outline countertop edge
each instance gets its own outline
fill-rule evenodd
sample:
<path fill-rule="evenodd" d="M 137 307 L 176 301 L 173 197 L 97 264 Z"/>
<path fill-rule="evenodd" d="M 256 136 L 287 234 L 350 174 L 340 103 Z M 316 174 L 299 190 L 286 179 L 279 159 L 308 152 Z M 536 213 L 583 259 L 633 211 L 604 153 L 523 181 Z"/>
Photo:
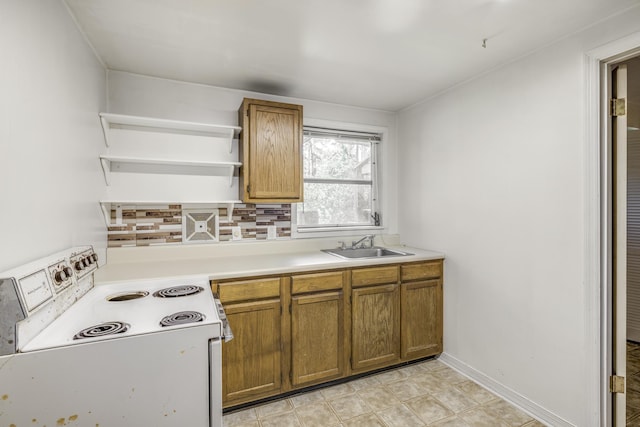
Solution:
<path fill-rule="evenodd" d="M 171 261 L 158 261 L 123 263 L 102 266 L 94 275 L 94 281 L 97 286 L 155 279 L 163 279 L 188 280 L 193 277 L 201 279 L 205 276 L 210 280 L 221 280 L 261 276 L 282 275 L 294 273 L 406 263 L 441 259 L 445 259 L 445 253 L 405 246 L 385 246 L 389 248 L 411 253 L 412 255 L 383 258 L 345 259 L 319 251 L 255 255 L 247 256 L 240 255 L 182 259 Z"/>

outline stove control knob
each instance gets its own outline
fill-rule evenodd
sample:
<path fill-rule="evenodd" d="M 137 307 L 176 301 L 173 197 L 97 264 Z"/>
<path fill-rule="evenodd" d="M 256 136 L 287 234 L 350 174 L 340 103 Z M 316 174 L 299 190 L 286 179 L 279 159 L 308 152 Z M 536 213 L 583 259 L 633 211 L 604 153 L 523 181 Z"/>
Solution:
<path fill-rule="evenodd" d="M 87 264 L 87 266 L 93 265 L 94 261 L 91 256 L 88 256 L 84 258 Z"/>
<path fill-rule="evenodd" d="M 64 270 L 59 270 L 55 272 L 54 277 L 56 284 L 59 284 L 65 281 L 68 277 Z"/>
<path fill-rule="evenodd" d="M 69 278 L 71 277 L 73 273 L 71 268 L 67 266 L 66 266 L 62 268 L 68 279 Z"/>
<path fill-rule="evenodd" d="M 89 267 L 90 264 L 88 259 L 86 257 L 82 259 L 82 264 L 83 262 L 84 267 Z"/>
<path fill-rule="evenodd" d="M 81 271 L 85 269 L 85 266 L 82 260 L 77 260 L 74 266 L 77 271 Z"/>
<path fill-rule="evenodd" d="M 96 253 L 92 253 L 90 256 L 93 261 L 96 262 L 98 261 L 98 255 Z"/>

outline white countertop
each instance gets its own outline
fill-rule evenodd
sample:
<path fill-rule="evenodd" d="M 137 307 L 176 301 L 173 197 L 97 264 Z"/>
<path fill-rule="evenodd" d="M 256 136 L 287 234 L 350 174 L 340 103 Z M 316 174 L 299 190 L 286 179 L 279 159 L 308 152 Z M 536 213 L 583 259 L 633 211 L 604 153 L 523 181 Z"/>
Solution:
<path fill-rule="evenodd" d="M 136 259 L 131 262 L 108 263 L 99 269 L 94 275 L 96 285 L 120 283 L 134 280 L 155 279 L 186 278 L 190 276 L 207 276 L 212 280 L 311 271 L 403 263 L 439 259 L 445 258 L 443 253 L 410 247 L 384 245 L 385 247 L 411 253 L 414 255 L 367 259 L 343 259 L 317 249 L 297 250 L 293 252 L 262 253 L 198 256 L 194 251 L 191 257 L 176 257 L 176 259 Z"/>

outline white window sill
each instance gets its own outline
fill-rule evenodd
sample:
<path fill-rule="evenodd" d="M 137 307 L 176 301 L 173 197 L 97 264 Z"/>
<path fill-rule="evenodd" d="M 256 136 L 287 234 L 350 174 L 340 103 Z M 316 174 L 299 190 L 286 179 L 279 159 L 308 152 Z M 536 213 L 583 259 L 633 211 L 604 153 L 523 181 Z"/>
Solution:
<path fill-rule="evenodd" d="M 296 229 L 292 227 L 292 238 L 305 238 L 322 237 L 345 236 L 352 236 L 355 234 L 365 233 L 373 231 L 381 232 L 386 228 L 382 226 L 346 226 L 344 227 L 309 227 Z"/>

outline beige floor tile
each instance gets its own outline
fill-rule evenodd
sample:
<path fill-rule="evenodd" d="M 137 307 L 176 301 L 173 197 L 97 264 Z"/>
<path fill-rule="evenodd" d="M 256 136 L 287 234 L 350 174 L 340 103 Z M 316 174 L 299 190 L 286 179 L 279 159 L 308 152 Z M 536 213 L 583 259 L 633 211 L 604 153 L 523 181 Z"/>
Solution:
<path fill-rule="evenodd" d="M 456 413 L 466 410 L 479 405 L 479 403 L 469 397 L 460 390 L 453 388 L 442 391 L 439 391 L 431 395 L 449 409 Z"/>
<path fill-rule="evenodd" d="M 260 425 L 259 421 L 255 420 L 253 421 L 248 421 L 238 424 L 234 425 L 234 427 L 260 427 Z"/>
<path fill-rule="evenodd" d="M 271 416 L 261 419 L 260 423 L 262 427 L 300 427 L 302 426 L 295 413 L 290 411 L 289 413 L 285 413 Z"/>
<path fill-rule="evenodd" d="M 448 382 L 441 379 L 440 377 L 436 376 L 434 372 L 428 372 L 416 375 L 411 378 L 411 381 L 422 389 L 426 392 L 431 394 L 439 391 L 443 391 L 454 387 L 454 385 Z"/>
<path fill-rule="evenodd" d="M 396 404 L 400 403 L 393 393 L 380 384 L 379 386 L 358 391 L 358 395 L 371 407 L 374 412 Z"/>
<path fill-rule="evenodd" d="M 627 359 L 627 372 L 626 372 L 628 376 L 631 375 L 639 374 L 640 372 L 640 358 L 639 358 L 632 357 Z"/>
<path fill-rule="evenodd" d="M 249 422 L 253 421 L 257 421 L 257 415 L 255 409 L 251 408 L 249 409 L 243 410 L 228 414 L 223 416 L 223 421 L 224 427 L 233 427 Z"/>
<path fill-rule="evenodd" d="M 228 414 L 223 417 L 223 427 L 296 427 L 410 427 L 415 426 L 456 427 L 539 427 L 543 425 L 438 360 L 429 360 L 334 386 L 286 398 L 253 408 Z M 640 392 L 636 398 L 628 395 L 630 416 L 639 416 L 632 422 L 640 421 Z M 640 373 L 637 378 L 628 380 L 629 390 L 636 387 L 640 391 Z M 640 367 L 640 345 L 636 350 Z"/>
<path fill-rule="evenodd" d="M 422 367 L 426 370 L 431 371 L 435 371 L 443 369 L 448 368 L 448 366 L 436 359 L 433 359 L 422 363 Z"/>
<path fill-rule="evenodd" d="M 640 414 L 639 412 L 631 413 L 631 412 L 627 410 L 626 418 L 626 426 L 631 427 L 639 426 L 640 424 Z"/>
<path fill-rule="evenodd" d="M 519 427 L 534 419 L 505 401 L 501 399 L 484 405 L 484 409 L 489 413 L 498 417 L 507 424 L 513 427 Z"/>
<path fill-rule="evenodd" d="M 434 371 L 434 375 L 442 380 L 452 384 L 460 383 L 469 380 L 469 378 L 452 369 L 448 367 Z"/>
<path fill-rule="evenodd" d="M 344 427 L 387 427 L 376 415 L 372 413 L 373 414 L 367 414 L 356 417 L 346 421 L 341 425 Z"/>
<path fill-rule="evenodd" d="M 294 407 L 299 407 L 305 405 L 311 404 L 312 403 L 321 402 L 325 400 L 320 390 L 313 391 L 304 393 L 294 396 L 290 397 L 289 399 L 292 403 Z"/>
<path fill-rule="evenodd" d="M 640 344 L 631 342 L 627 342 L 627 375 L 626 394 L 627 406 L 626 410 L 627 414 L 627 420 L 626 425 L 630 427 L 633 426 L 640 426 L 640 352 Z"/>
<path fill-rule="evenodd" d="M 491 401 L 497 399 L 497 396 L 495 395 L 476 383 L 470 380 L 468 380 L 457 384 L 456 383 L 455 387 L 464 393 L 464 394 L 480 404 L 486 403 Z"/>
<path fill-rule="evenodd" d="M 281 400 L 277 400 L 273 402 L 257 407 L 256 410 L 258 418 L 262 418 L 281 413 L 289 412 L 293 411 L 294 408 L 292 404 L 289 399 L 283 399 Z"/>
<path fill-rule="evenodd" d="M 640 392 L 640 374 L 637 374 L 633 375 L 628 375 L 627 378 L 626 383 L 626 387 L 628 392 Z"/>
<path fill-rule="evenodd" d="M 375 376 L 379 381 L 380 383 L 384 384 L 397 381 L 404 379 L 408 377 L 408 373 L 400 369 L 396 369 L 394 370 L 390 370 L 382 373 Z"/>
<path fill-rule="evenodd" d="M 541 422 L 537 420 L 534 420 L 530 422 L 525 424 L 523 427 L 547 427 L 546 425 Z"/>
<path fill-rule="evenodd" d="M 428 391 L 424 388 L 410 379 L 402 380 L 386 384 L 385 383 L 385 387 L 394 394 L 397 399 L 401 401 L 405 401 L 428 394 Z"/>
<path fill-rule="evenodd" d="M 474 427 L 506 427 L 506 425 L 497 415 L 491 414 L 486 411 L 482 407 L 478 407 L 462 413 L 458 414 L 458 417 L 462 418 L 469 424 Z"/>
<path fill-rule="evenodd" d="M 389 427 L 407 427 L 409 426 L 414 427 L 427 425 L 415 415 L 408 407 L 403 404 L 397 404 L 376 413 L 381 420 Z"/>
<path fill-rule="evenodd" d="M 354 380 L 350 382 L 351 386 L 356 390 L 360 390 L 373 387 L 379 386 L 381 383 L 377 376 L 373 375 Z"/>
<path fill-rule="evenodd" d="M 340 419 L 343 421 L 365 414 L 372 412 L 372 408 L 357 394 L 352 394 L 350 395 L 346 395 L 330 401 L 329 402 L 331 406 Z"/>
<path fill-rule="evenodd" d="M 448 418 L 429 425 L 429 427 L 474 427 L 467 423 L 464 419 L 454 416 L 455 417 Z"/>
<path fill-rule="evenodd" d="M 355 393 L 355 388 L 349 383 L 345 383 L 337 385 L 321 390 L 322 395 L 326 400 L 330 400 L 342 396 Z"/>
<path fill-rule="evenodd" d="M 636 412 L 640 411 L 640 393 L 634 392 L 634 390 L 629 390 L 628 388 L 628 392 L 626 394 L 626 401 L 627 409 L 632 409 L 636 410 Z"/>
<path fill-rule="evenodd" d="M 431 396 L 423 396 L 404 403 L 426 424 L 434 423 L 435 422 L 454 415 L 454 412 L 449 409 L 437 400 Z"/>
<path fill-rule="evenodd" d="M 326 427 L 339 425 L 340 421 L 334 413 L 327 402 L 322 401 L 298 407 L 295 411 L 302 425 L 306 427 Z"/>
<path fill-rule="evenodd" d="M 423 373 L 428 371 L 428 370 L 423 363 L 417 363 L 402 368 L 403 371 L 410 377 L 417 374 Z"/>

